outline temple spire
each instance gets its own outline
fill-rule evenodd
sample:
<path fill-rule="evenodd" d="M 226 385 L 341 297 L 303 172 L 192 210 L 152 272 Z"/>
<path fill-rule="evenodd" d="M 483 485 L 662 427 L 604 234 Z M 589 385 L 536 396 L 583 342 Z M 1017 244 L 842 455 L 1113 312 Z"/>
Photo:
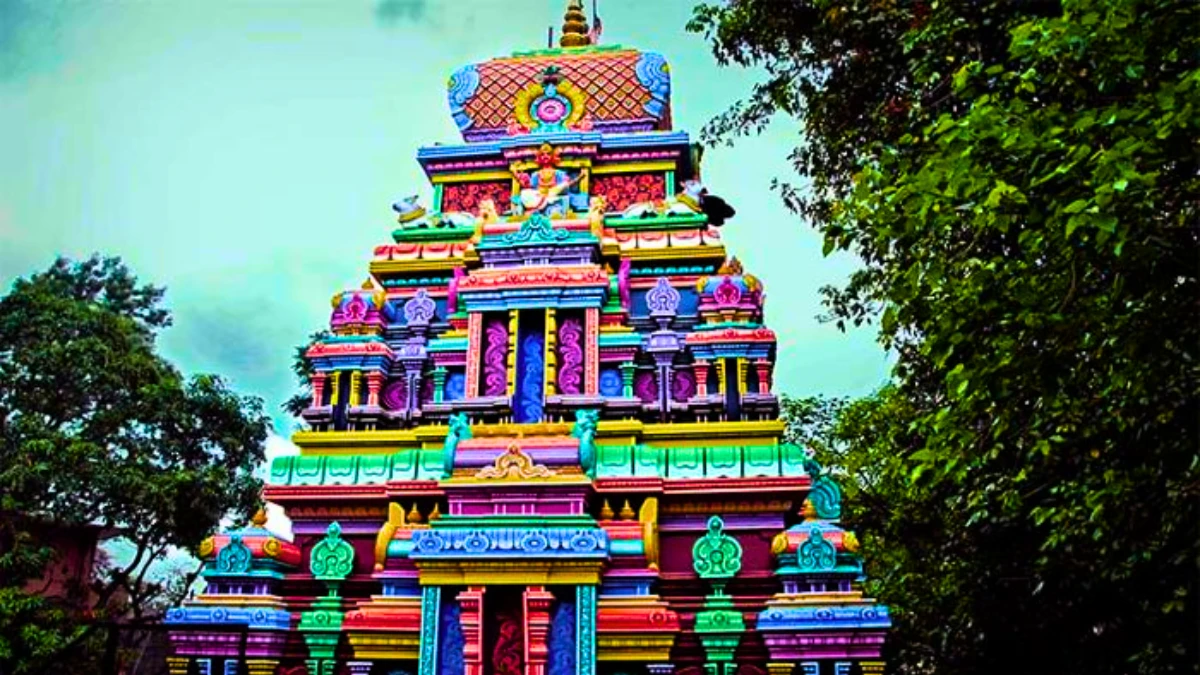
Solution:
<path fill-rule="evenodd" d="M 583 10 L 582 0 L 568 0 L 559 45 L 564 48 L 588 46 L 591 42 L 589 36 L 589 29 L 586 16 Z"/>

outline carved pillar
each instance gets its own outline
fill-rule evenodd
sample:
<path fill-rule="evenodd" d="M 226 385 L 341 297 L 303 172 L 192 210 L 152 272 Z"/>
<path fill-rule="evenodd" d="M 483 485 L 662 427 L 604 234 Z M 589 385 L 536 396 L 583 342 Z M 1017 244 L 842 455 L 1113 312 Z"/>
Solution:
<path fill-rule="evenodd" d="M 368 374 L 367 378 L 368 397 L 366 405 L 372 407 L 379 407 L 379 395 L 382 385 L 384 376 L 382 372 L 375 371 Z"/>
<path fill-rule="evenodd" d="M 755 362 L 758 378 L 758 393 L 764 395 L 770 393 L 770 384 L 771 366 L 770 362 L 765 359 L 760 359 Z"/>
<path fill-rule="evenodd" d="M 480 372 L 482 353 L 482 330 L 483 318 L 481 312 L 471 312 L 468 316 L 468 346 L 466 358 L 466 398 L 474 398 L 479 396 Z"/>
<path fill-rule="evenodd" d="M 524 591 L 525 643 L 524 659 L 526 664 L 526 675 L 545 675 L 548 656 L 548 646 L 547 642 L 550 625 L 550 607 L 553 601 L 553 595 L 540 586 L 530 586 Z"/>
<path fill-rule="evenodd" d="M 461 610 L 460 618 L 464 642 L 463 652 L 465 668 L 464 675 L 484 675 L 484 656 L 482 646 L 482 640 L 485 586 L 472 586 L 457 596 Z"/>
<path fill-rule="evenodd" d="M 576 615 L 576 636 L 577 640 L 576 665 L 576 675 L 596 675 L 596 618 L 597 614 L 596 591 L 596 585 L 578 585 L 577 590 Z"/>
<path fill-rule="evenodd" d="M 434 382 L 434 389 L 433 402 L 440 403 L 444 402 L 444 398 L 445 394 L 444 390 L 448 372 L 445 367 L 440 366 L 433 368 L 432 375 Z"/>
<path fill-rule="evenodd" d="M 333 371 L 331 375 L 330 382 L 331 389 L 330 404 L 332 406 L 336 406 L 339 402 L 341 371 Z"/>
<path fill-rule="evenodd" d="M 544 396 L 548 397 L 556 394 L 557 369 L 557 329 L 556 310 L 553 306 L 545 309 L 544 352 L 544 374 L 543 382 Z"/>
<path fill-rule="evenodd" d="M 327 377 L 326 373 L 316 372 L 312 374 L 310 381 L 312 393 L 312 401 L 311 406 L 315 408 L 322 406 L 325 385 Z"/>
<path fill-rule="evenodd" d="M 587 307 L 585 311 L 585 343 L 584 366 L 584 393 L 588 395 L 598 395 L 599 367 L 599 346 L 598 341 L 600 317 L 600 309 L 596 307 Z"/>
<path fill-rule="evenodd" d="M 769 662 L 767 665 L 769 675 L 791 675 L 795 667 L 795 662 Z"/>
<path fill-rule="evenodd" d="M 726 375 L 725 376 L 727 359 L 721 358 L 716 360 L 717 379 L 716 388 L 719 393 L 725 393 Z"/>
<path fill-rule="evenodd" d="M 708 385 L 709 363 L 707 360 L 697 359 L 693 365 L 693 369 L 697 387 L 697 396 L 704 397 L 708 395 Z"/>
<path fill-rule="evenodd" d="M 355 370 L 349 373 L 350 383 L 348 405 L 355 408 L 361 404 L 361 383 L 362 375 L 360 371 Z"/>
<path fill-rule="evenodd" d="M 509 312 L 508 338 L 507 359 L 506 363 L 507 371 L 507 396 L 511 397 L 515 394 L 516 378 L 516 368 L 518 344 L 519 314 L 518 310 L 512 308 Z"/>
<path fill-rule="evenodd" d="M 622 396 L 625 398 L 632 398 L 634 394 L 633 389 L 634 376 L 636 371 L 636 365 L 630 361 L 622 363 L 619 367 L 621 372 L 622 382 Z"/>
<path fill-rule="evenodd" d="M 441 594 L 441 587 L 437 586 L 422 586 L 421 621 L 419 643 L 418 675 L 436 675 L 438 670 L 439 634 Z"/>
<path fill-rule="evenodd" d="M 747 360 L 741 356 L 736 359 L 736 374 L 738 390 L 738 394 L 745 394 L 747 391 Z"/>
<path fill-rule="evenodd" d="M 275 675 L 279 661 L 275 659 L 248 659 L 246 662 L 249 675 Z"/>
<path fill-rule="evenodd" d="M 167 661 L 168 671 L 170 675 L 187 675 L 189 663 L 189 658 L 185 657 L 169 657 L 165 660 Z"/>

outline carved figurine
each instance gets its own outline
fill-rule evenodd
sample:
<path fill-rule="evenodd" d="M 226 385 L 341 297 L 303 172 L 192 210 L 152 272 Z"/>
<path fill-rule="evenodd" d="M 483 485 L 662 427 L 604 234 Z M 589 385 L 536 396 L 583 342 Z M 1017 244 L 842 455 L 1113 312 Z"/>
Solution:
<path fill-rule="evenodd" d="M 427 227 L 427 222 L 425 221 L 426 209 L 418 203 L 419 195 L 414 195 L 400 200 L 392 204 L 392 210 L 398 214 L 396 221 L 406 228 Z"/>
<path fill-rule="evenodd" d="M 567 172 L 558 168 L 560 161 L 558 153 L 548 144 L 543 144 L 537 152 L 535 159 L 538 169 L 530 173 L 517 173 L 516 177 L 522 188 L 513 200 L 514 207 L 520 214 L 541 212 L 548 216 L 565 217 L 570 202 L 567 192 L 582 176 L 572 179 Z"/>
<path fill-rule="evenodd" d="M 604 219 L 607 208 L 607 199 L 602 195 L 596 195 L 591 197 L 589 205 L 589 221 L 591 234 L 598 239 L 603 239 Z"/>

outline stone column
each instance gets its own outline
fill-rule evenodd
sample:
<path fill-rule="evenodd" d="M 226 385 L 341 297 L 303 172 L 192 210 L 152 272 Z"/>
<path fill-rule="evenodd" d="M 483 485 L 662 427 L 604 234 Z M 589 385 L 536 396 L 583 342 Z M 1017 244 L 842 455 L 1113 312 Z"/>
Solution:
<path fill-rule="evenodd" d="M 576 615 L 576 644 L 577 648 L 576 657 L 576 675 L 596 675 L 596 637 L 597 617 L 596 585 L 578 585 L 577 590 Z"/>
<path fill-rule="evenodd" d="M 795 667 L 795 662 L 769 662 L 767 665 L 769 675 L 791 675 Z"/>
<path fill-rule="evenodd" d="M 699 359 L 694 362 L 693 367 L 697 390 L 697 397 L 704 397 L 708 395 L 708 386 L 709 364 L 708 360 Z"/>
<path fill-rule="evenodd" d="M 482 352 L 482 326 L 483 318 L 481 312 L 470 312 L 468 316 L 468 343 L 466 369 L 466 379 L 465 398 L 475 398 L 479 396 L 479 387 Z"/>
<path fill-rule="evenodd" d="M 368 374 L 367 379 L 368 397 L 367 406 L 374 407 L 379 407 L 379 395 L 383 381 L 383 373 L 376 371 Z"/>
<path fill-rule="evenodd" d="M 312 401 L 311 406 L 315 408 L 320 407 L 322 403 L 325 385 L 327 377 L 326 373 L 317 372 L 312 375 L 310 380 L 312 393 Z"/>
<path fill-rule="evenodd" d="M 630 361 L 622 363 L 619 367 L 621 372 L 622 382 L 622 396 L 625 398 L 633 398 L 633 385 L 636 369 L 636 365 Z"/>
<path fill-rule="evenodd" d="M 278 659 L 248 659 L 246 663 L 249 675 L 275 675 L 278 664 Z"/>
<path fill-rule="evenodd" d="M 584 394 L 593 395 L 598 395 L 599 367 L 599 347 L 598 343 L 600 316 L 600 309 L 596 307 L 587 307 L 585 311 L 585 323 L 584 378 Z"/>
<path fill-rule="evenodd" d="M 557 344 L 558 338 L 556 308 L 548 306 L 545 310 L 544 336 L 543 377 L 544 401 L 557 393 Z"/>
<path fill-rule="evenodd" d="M 421 622 L 419 638 L 418 665 L 418 675 L 436 675 L 438 668 L 440 609 L 441 599 L 441 586 L 423 586 L 422 590 L 421 613 Z M 398 509 L 402 514 L 402 509 Z"/>
<path fill-rule="evenodd" d="M 433 399 L 435 403 L 440 403 L 444 402 L 445 393 L 444 390 L 448 372 L 446 367 L 438 366 L 433 369 L 432 374 L 434 385 L 434 397 Z"/>
<path fill-rule="evenodd" d="M 463 675 L 484 675 L 484 658 L 482 642 L 485 586 L 472 586 L 457 596 L 461 610 L 460 618 L 464 640 L 463 654 L 465 667 Z"/>
<path fill-rule="evenodd" d="M 331 393 L 330 400 L 330 405 L 334 406 L 338 405 L 339 401 L 341 371 L 333 371 L 330 378 Z"/>
<path fill-rule="evenodd" d="M 755 362 L 758 378 L 758 393 L 764 395 L 769 394 L 770 390 L 770 384 L 771 366 L 770 362 L 765 359 L 760 359 Z"/>
<path fill-rule="evenodd" d="M 509 314 L 507 360 L 506 364 L 507 370 L 507 396 L 512 397 L 515 395 L 516 387 L 516 377 L 518 348 L 519 315 L 519 311 L 515 309 L 510 309 Z"/>
<path fill-rule="evenodd" d="M 525 643 L 524 659 L 526 666 L 526 675 L 545 675 L 548 656 L 548 646 L 547 642 L 550 625 L 550 607 L 553 601 L 553 595 L 545 590 L 544 586 L 530 586 L 524 591 Z"/>

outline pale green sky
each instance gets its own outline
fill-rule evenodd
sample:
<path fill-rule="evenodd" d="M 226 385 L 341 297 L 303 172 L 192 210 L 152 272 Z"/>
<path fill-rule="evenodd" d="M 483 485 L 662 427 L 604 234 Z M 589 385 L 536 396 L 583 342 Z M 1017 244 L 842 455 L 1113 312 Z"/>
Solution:
<path fill-rule="evenodd" d="M 389 205 L 397 196 L 429 192 L 414 158 L 418 145 L 460 141 L 447 110 L 444 81 L 456 66 L 544 44 L 547 24 L 560 24 L 565 0 L 256 0 L 0 0 L 0 287 L 6 290 L 14 277 L 47 267 L 55 255 L 84 256 L 94 251 L 123 257 L 143 279 L 165 286 L 176 324 L 162 337 L 162 351 L 188 372 L 216 372 L 227 376 L 239 391 L 265 397 L 281 434 L 293 427 L 277 407 L 294 389 L 289 369 L 293 346 L 327 322 L 331 293 L 361 284 L 374 246 L 388 241 L 394 223 Z M 797 126 L 784 119 L 760 137 L 706 152 L 704 182 L 739 210 L 724 232 L 727 245 L 767 286 L 767 319 L 781 339 L 775 390 L 796 394 L 865 394 L 884 381 L 888 365 L 870 330 L 844 334 L 818 321 L 820 285 L 842 281 L 854 264 L 847 258 L 822 258 L 820 236 L 786 210 L 769 188 L 771 179 L 794 177 L 786 156 L 797 140 Z M 600 0 L 606 42 L 660 51 L 672 65 L 675 127 L 693 133 L 753 83 L 754 73 L 718 68 L 702 38 L 683 31 L 694 0 Z"/>

